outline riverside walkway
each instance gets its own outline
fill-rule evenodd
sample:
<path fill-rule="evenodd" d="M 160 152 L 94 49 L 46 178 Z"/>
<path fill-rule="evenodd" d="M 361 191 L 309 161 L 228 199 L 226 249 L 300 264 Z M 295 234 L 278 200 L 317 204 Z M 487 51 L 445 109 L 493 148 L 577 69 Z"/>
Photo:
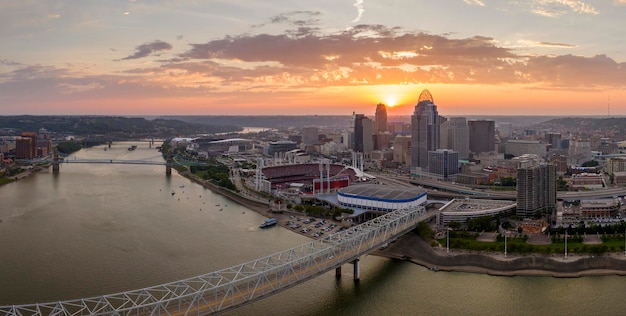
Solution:
<path fill-rule="evenodd" d="M 379 248 L 388 242 L 412 230 L 419 222 L 434 216 L 426 213 L 423 206 L 393 211 L 367 222 L 317 240 L 243 264 L 183 280 L 136 290 L 94 297 L 55 302 L 20 305 L 0 306 L 0 316 L 81 315 L 208 315 L 230 310 L 269 296 L 326 273 L 334 269 L 339 270 L 343 264 L 353 263 L 354 279 L 359 279 L 359 257 Z"/>

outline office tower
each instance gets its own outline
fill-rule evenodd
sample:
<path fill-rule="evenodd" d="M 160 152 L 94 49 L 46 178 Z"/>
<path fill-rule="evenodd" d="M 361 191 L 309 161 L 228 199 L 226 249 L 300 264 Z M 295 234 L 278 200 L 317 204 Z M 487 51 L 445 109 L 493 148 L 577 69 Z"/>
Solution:
<path fill-rule="evenodd" d="M 556 170 L 554 165 L 542 163 L 520 168 L 517 169 L 517 203 L 516 216 L 531 217 L 539 215 L 540 211 L 554 208 L 556 204 Z"/>
<path fill-rule="evenodd" d="M 546 142 L 550 144 L 551 144 L 551 149 L 562 149 L 561 140 L 561 133 L 547 133 L 546 136 Z"/>
<path fill-rule="evenodd" d="M 353 144 L 352 148 L 355 152 L 368 153 L 373 150 L 373 141 L 372 137 L 373 133 L 373 125 L 372 121 L 363 114 L 353 114 Z"/>
<path fill-rule="evenodd" d="M 511 123 L 505 122 L 503 122 L 498 124 L 498 131 L 500 138 L 508 138 L 512 136 L 512 134 L 513 128 Z"/>
<path fill-rule="evenodd" d="M 415 107 L 414 113 L 411 118 L 411 168 L 421 168 L 427 171 L 428 161 L 428 151 L 433 151 L 439 149 L 440 133 L 440 118 L 438 114 L 437 107 L 434 103 L 432 96 L 428 90 L 423 90 L 418 99 L 418 103 Z"/>
<path fill-rule="evenodd" d="M 488 152 L 495 151 L 495 122 L 490 120 L 472 120 L 468 122 L 469 132 L 469 150 L 474 153 Z"/>
<path fill-rule="evenodd" d="M 317 127 L 306 127 L 302 129 L 302 142 L 306 145 L 314 145 L 319 144 L 319 131 Z"/>
<path fill-rule="evenodd" d="M 410 162 L 410 150 L 411 136 L 396 136 L 393 143 L 393 161 L 399 163 L 403 165 L 408 165 Z"/>
<path fill-rule="evenodd" d="M 448 149 L 438 149 L 437 151 L 428 151 L 428 172 L 440 176 L 441 179 L 446 180 L 451 179 L 452 176 L 457 174 L 459 169 L 458 163 L 459 159 L 459 153 L 455 151 Z"/>
<path fill-rule="evenodd" d="M 375 125 L 374 130 L 376 134 L 381 133 L 388 131 L 387 122 L 387 113 L 385 104 L 381 103 L 379 103 L 376 108 L 375 115 Z"/>
<path fill-rule="evenodd" d="M 440 148 L 447 149 L 451 149 L 459 153 L 459 159 L 466 160 L 469 158 L 469 131 L 466 118 L 462 117 L 453 117 L 442 123 L 440 131 L 441 135 Z"/>

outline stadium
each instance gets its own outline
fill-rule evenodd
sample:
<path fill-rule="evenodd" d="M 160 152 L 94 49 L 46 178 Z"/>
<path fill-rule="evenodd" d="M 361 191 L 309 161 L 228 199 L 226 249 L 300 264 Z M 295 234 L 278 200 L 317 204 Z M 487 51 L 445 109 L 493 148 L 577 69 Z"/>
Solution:
<path fill-rule="evenodd" d="M 342 188 L 337 191 L 336 202 L 329 200 L 327 195 L 324 199 L 328 202 L 346 208 L 354 210 L 352 217 L 356 217 L 357 221 L 362 221 L 377 217 L 381 214 L 399 209 L 426 205 L 427 199 L 427 194 L 425 190 L 417 187 L 403 187 L 391 185 L 382 185 L 370 183 L 364 183 L 362 184 L 357 184 Z"/>
<path fill-rule="evenodd" d="M 276 166 L 262 168 L 263 182 L 262 186 L 264 191 L 282 190 L 292 188 L 299 188 L 302 193 L 313 193 L 326 192 L 347 186 L 358 179 L 357 171 L 351 167 L 337 164 L 323 164 L 309 163 L 307 164 L 299 164 Z"/>

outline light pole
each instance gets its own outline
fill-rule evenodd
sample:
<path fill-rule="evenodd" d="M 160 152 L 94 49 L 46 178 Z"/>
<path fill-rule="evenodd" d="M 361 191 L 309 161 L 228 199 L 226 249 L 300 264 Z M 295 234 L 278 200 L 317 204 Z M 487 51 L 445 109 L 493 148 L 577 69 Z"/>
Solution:
<path fill-rule="evenodd" d="M 567 245 L 567 229 L 565 232 L 565 259 L 567 259 L 567 250 L 568 252 Z"/>
<path fill-rule="evenodd" d="M 449 227 L 447 227 L 446 232 L 446 252 L 449 253 L 449 229 L 450 231 Z"/>
<path fill-rule="evenodd" d="M 507 257 L 507 232 L 505 229 L 504 236 L 504 246 L 505 244 L 504 256 Z"/>

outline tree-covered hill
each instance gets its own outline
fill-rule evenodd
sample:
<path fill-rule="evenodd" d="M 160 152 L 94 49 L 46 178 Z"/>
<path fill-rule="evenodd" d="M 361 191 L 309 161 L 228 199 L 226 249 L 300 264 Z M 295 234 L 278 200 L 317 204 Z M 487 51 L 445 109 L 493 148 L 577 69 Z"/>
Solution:
<path fill-rule="evenodd" d="M 54 133 L 85 135 L 106 135 L 119 138 L 128 137 L 170 137 L 176 135 L 190 135 L 202 133 L 228 132 L 241 130 L 241 128 L 233 126 L 199 124 L 170 119 L 160 119 L 148 120 L 144 118 L 138 118 L 103 116 L 0 116 L 0 134 L 15 134 L 24 131 L 37 131 L 42 128 Z"/>
<path fill-rule="evenodd" d="M 626 117 L 591 118 L 587 117 L 567 117 L 563 118 L 556 118 L 536 125 L 536 127 L 544 129 L 566 129 L 572 131 L 586 130 L 603 131 L 612 131 L 613 133 L 624 134 L 626 133 Z"/>

